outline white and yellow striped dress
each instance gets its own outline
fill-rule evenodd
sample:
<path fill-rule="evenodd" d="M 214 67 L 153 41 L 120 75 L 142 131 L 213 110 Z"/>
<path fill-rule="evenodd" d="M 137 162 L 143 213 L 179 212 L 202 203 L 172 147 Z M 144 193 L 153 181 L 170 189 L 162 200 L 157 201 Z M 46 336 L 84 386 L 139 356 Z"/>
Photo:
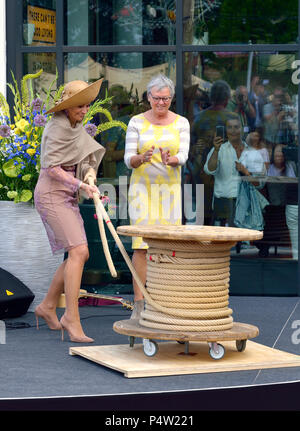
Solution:
<path fill-rule="evenodd" d="M 153 146 L 155 147 L 151 160 L 132 170 L 128 195 L 128 203 L 130 223 L 135 225 L 168 224 L 181 224 L 181 166 L 185 164 L 188 157 L 190 134 L 190 127 L 187 119 L 178 114 L 171 124 L 162 126 L 153 124 L 147 120 L 143 113 L 131 118 L 127 128 L 124 161 L 127 167 L 132 169 L 130 162 L 131 157 L 138 154 L 143 154 Z M 169 148 L 171 156 L 176 156 L 180 162 L 177 167 L 166 166 L 162 162 L 159 146 L 165 151 Z M 132 237 L 132 249 L 147 249 L 148 247 L 141 237 Z"/>

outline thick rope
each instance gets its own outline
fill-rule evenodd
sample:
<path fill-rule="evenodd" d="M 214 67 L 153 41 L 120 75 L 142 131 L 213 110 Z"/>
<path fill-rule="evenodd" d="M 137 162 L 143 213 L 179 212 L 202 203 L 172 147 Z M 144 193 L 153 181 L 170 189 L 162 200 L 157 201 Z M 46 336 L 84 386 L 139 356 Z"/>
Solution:
<path fill-rule="evenodd" d="M 213 243 L 209 242 L 160 240 L 156 239 L 146 239 L 149 246 L 147 254 L 147 280 L 146 287 L 147 295 L 145 309 L 141 314 L 140 324 L 147 327 L 166 330 L 185 331 L 220 331 L 229 329 L 233 327 L 232 310 L 228 307 L 229 297 L 228 293 L 230 270 L 230 250 L 236 242 Z"/>

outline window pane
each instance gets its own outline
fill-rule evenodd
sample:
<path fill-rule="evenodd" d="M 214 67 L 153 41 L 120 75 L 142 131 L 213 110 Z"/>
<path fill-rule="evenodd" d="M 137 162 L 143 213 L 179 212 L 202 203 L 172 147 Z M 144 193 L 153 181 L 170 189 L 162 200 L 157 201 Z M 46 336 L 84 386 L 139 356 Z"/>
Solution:
<path fill-rule="evenodd" d="M 78 0 L 65 0 L 65 45 L 137 45 L 162 44 L 171 45 L 175 44 L 175 31 L 176 19 L 175 0 L 162 1 L 156 0 L 149 2 L 144 2 L 141 0 L 89 0 L 82 2 L 78 2 Z"/>
<path fill-rule="evenodd" d="M 132 116 L 149 109 L 146 93 L 147 84 L 152 77 L 159 73 L 163 73 L 171 78 L 175 84 L 176 79 L 175 60 L 174 53 L 107 53 L 103 54 L 95 53 L 70 53 L 65 55 L 65 83 L 77 79 L 93 81 L 103 77 L 104 79 L 100 92 L 100 99 L 104 99 L 107 91 L 109 97 L 113 96 L 113 100 L 104 106 L 109 109 L 114 119 L 127 123 Z M 102 169 L 101 175 L 106 178 L 116 179 L 120 176 L 131 176 L 123 161 L 125 145 L 125 133 L 120 129 L 112 129 L 100 134 L 101 143 L 106 147 L 106 153 L 100 168 Z M 94 122 L 108 121 L 103 117 L 99 116 Z M 174 103 L 171 108 L 174 110 Z"/>
<path fill-rule="evenodd" d="M 251 43 L 255 44 L 270 43 L 282 44 L 289 43 L 295 43 L 298 35 L 298 2 L 294 0 L 287 0 L 283 2 L 279 0 L 271 0 L 265 1 L 255 0 L 230 0 L 210 1 L 184 0 L 183 23 L 184 43 L 199 45 L 231 43 Z"/>
<path fill-rule="evenodd" d="M 298 258 L 298 90 L 299 72 L 293 68 L 296 57 L 293 53 L 284 53 L 275 55 L 260 53 L 236 53 L 232 54 L 217 52 L 213 53 L 185 53 L 184 85 L 186 89 L 185 106 L 185 114 L 191 122 L 191 148 L 190 157 L 185 172 L 185 181 L 194 184 L 204 184 L 204 224 L 220 224 L 255 229 L 264 231 L 264 238 L 254 244 L 242 243 L 241 253 L 249 256 Z M 220 141 L 214 136 L 221 136 Z"/>
<path fill-rule="evenodd" d="M 31 80 L 32 89 L 34 94 L 38 94 L 40 98 L 44 101 L 46 101 L 48 92 L 51 88 L 50 94 L 53 95 L 57 88 L 56 75 L 56 53 L 29 53 L 23 55 L 23 64 L 24 74 L 32 74 L 36 73 L 41 69 L 43 69 L 43 72 L 39 78 Z M 52 99 L 50 95 L 49 102 L 49 109 L 52 105 L 50 104 Z"/>
<path fill-rule="evenodd" d="M 55 45 L 56 41 L 56 0 L 23 0 L 23 44 L 32 46 L 43 45 Z"/>

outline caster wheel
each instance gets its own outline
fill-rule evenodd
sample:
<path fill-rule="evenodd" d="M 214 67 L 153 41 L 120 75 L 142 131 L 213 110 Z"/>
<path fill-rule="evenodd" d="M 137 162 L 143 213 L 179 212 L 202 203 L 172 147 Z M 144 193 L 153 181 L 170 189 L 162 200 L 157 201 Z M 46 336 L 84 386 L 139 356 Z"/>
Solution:
<path fill-rule="evenodd" d="M 134 346 L 135 341 L 135 337 L 134 336 L 130 336 L 129 339 L 129 344 L 132 349 Z"/>
<path fill-rule="evenodd" d="M 246 344 L 247 340 L 236 340 L 236 347 L 239 352 L 241 352 L 245 350 L 246 346 Z"/>
<path fill-rule="evenodd" d="M 143 339 L 143 346 L 144 352 L 146 356 L 150 357 L 154 357 L 158 350 L 158 346 L 156 342 L 152 340 L 148 339 Z"/>
<path fill-rule="evenodd" d="M 216 343 L 212 343 L 210 346 L 209 351 L 209 355 L 210 353 L 211 358 L 217 360 L 222 359 L 225 353 L 225 349 L 223 346 L 223 345 Z"/>

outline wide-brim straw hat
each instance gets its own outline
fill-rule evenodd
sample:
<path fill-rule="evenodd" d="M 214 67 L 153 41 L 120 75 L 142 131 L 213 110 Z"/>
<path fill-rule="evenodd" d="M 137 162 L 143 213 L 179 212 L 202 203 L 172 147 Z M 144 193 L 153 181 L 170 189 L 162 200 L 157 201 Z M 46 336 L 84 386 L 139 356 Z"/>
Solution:
<path fill-rule="evenodd" d="M 78 80 L 71 81 L 65 85 L 64 89 L 62 93 L 61 97 L 51 109 L 46 112 L 46 114 L 61 111 L 70 108 L 84 105 L 89 104 L 94 101 L 98 94 L 103 80 L 102 78 L 89 85 L 89 84 L 84 81 Z"/>

